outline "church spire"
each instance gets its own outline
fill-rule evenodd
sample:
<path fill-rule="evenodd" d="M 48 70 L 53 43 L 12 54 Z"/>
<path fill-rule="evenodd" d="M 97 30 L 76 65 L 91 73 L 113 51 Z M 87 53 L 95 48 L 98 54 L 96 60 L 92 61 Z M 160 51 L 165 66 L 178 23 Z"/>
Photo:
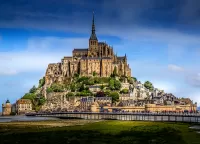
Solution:
<path fill-rule="evenodd" d="M 92 32 L 90 38 L 90 40 L 97 40 L 96 33 L 95 35 L 95 30 L 94 17 L 94 11 L 93 13 L 92 26 Z"/>

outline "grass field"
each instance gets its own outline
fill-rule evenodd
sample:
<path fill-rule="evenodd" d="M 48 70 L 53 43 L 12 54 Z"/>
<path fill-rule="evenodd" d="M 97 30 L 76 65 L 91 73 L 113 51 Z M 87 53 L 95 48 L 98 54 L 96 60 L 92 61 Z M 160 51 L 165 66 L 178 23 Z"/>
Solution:
<path fill-rule="evenodd" d="M 101 144 L 157 144 L 200 144 L 200 135 L 195 130 L 189 129 L 190 124 L 172 123 L 150 122 L 126 121 L 110 121 L 90 122 L 78 120 L 74 121 L 60 121 L 38 122 L 26 122 L 4 123 L 0 123 L 0 143 L 5 144 L 9 143 L 28 144 L 38 144 L 42 143 L 53 144 Z M 76 125 L 81 124 L 83 125 Z"/>

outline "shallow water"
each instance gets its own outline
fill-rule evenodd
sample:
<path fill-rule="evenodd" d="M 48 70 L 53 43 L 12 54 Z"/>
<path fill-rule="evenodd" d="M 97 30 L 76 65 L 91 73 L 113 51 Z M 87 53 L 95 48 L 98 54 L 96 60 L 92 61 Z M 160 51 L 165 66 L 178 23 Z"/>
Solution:
<path fill-rule="evenodd" d="M 27 116 L 29 117 L 25 116 L 0 116 L 0 122 L 6 122 L 21 121 L 39 121 L 43 120 L 41 121 L 46 120 L 57 120 L 57 118 L 43 117 L 33 117 Z"/>
<path fill-rule="evenodd" d="M 190 127 L 188 128 L 200 130 L 200 125 L 197 125 L 193 126 Z"/>

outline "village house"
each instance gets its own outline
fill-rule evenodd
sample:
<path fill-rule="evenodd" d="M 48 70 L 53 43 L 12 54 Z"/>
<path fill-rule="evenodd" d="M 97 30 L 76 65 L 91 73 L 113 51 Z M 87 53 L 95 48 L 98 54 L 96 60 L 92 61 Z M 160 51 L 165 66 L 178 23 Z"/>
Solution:
<path fill-rule="evenodd" d="M 79 106 L 81 111 L 89 111 L 89 110 L 91 106 L 94 102 L 95 100 L 95 98 L 91 96 L 86 96 L 88 97 L 81 97 L 80 102 L 80 106 Z"/>
<path fill-rule="evenodd" d="M 96 85 L 91 85 L 90 87 L 89 85 L 89 90 L 94 93 L 95 93 L 101 90 L 100 86 Z"/>
<path fill-rule="evenodd" d="M 100 104 L 111 104 L 112 102 L 112 97 L 95 97 L 95 102 L 96 102 Z"/>
<path fill-rule="evenodd" d="M 17 114 L 24 114 L 28 112 L 31 112 L 32 110 L 32 104 L 31 100 L 27 99 L 21 99 L 17 100 L 16 104 L 16 108 Z"/>

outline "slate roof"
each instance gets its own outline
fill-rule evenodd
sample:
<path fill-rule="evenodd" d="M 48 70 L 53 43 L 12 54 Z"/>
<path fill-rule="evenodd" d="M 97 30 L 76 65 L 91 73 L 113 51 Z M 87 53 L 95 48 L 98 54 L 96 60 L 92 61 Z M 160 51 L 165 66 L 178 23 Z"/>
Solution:
<path fill-rule="evenodd" d="M 78 51 L 83 52 L 84 50 L 84 52 L 89 50 L 86 48 L 83 49 L 79 48 L 74 48 L 73 52 L 77 51 L 76 52 Z"/>
<path fill-rule="evenodd" d="M 69 58 L 73 58 L 70 56 L 65 56 L 64 59 L 67 58 L 65 59 Z"/>
<path fill-rule="evenodd" d="M 101 45 L 105 44 L 105 42 L 98 42 L 99 45 Z"/>
<path fill-rule="evenodd" d="M 121 60 L 125 59 L 124 55 L 123 57 L 117 57 L 117 59 Z"/>

